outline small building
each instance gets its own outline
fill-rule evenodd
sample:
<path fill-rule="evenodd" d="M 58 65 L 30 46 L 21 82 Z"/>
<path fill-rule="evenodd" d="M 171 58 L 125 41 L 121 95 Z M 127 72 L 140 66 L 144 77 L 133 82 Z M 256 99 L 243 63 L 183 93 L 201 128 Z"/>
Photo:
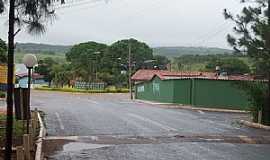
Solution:
<path fill-rule="evenodd" d="M 248 98 L 244 91 L 238 88 L 237 83 L 244 80 L 253 80 L 252 76 L 219 76 L 215 73 L 203 72 L 175 72 L 156 70 L 138 70 L 132 77 L 132 79 L 135 83 L 135 97 L 138 99 L 167 103 L 190 105 L 200 107 L 209 107 L 231 109 L 241 109 L 243 110 L 248 109 L 249 101 L 248 103 Z"/>
<path fill-rule="evenodd" d="M 17 83 L 19 86 L 19 87 L 23 88 L 27 88 L 28 84 L 28 73 L 20 73 L 22 74 L 18 74 L 16 75 Z M 48 84 L 46 81 L 45 83 L 44 76 L 37 73 L 33 73 L 32 76 L 32 85 L 37 86 L 42 85 L 48 85 Z M 34 86 L 30 86 L 32 87 Z"/>

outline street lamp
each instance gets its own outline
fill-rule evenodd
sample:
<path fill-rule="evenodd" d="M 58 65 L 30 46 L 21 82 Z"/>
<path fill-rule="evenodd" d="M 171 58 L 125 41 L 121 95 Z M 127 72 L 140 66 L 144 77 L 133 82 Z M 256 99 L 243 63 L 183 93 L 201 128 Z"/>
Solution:
<path fill-rule="evenodd" d="M 31 82 L 31 71 L 33 68 L 37 63 L 37 59 L 35 55 L 31 54 L 26 54 L 23 58 L 23 62 L 24 64 L 28 70 L 28 88 L 27 103 L 28 101 L 27 110 L 27 134 L 29 134 L 29 121 L 31 116 L 30 113 L 30 98 Z"/>
<path fill-rule="evenodd" d="M 94 53 L 96 57 L 95 61 L 96 59 L 96 72 L 95 70 L 96 74 L 95 72 L 96 80 L 97 82 L 98 77 L 97 72 L 98 74 L 98 60 L 97 56 L 102 53 L 98 51 L 97 51 L 95 52 Z"/>
<path fill-rule="evenodd" d="M 87 49 L 87 52 L 89 56 L 90 54 L 89 53 L 96 55 L 95 56 L 95 66 L 96 64 L 95 69 L 95 79 L 97 82 L 98 77 L 97 79 L 98 75 L 97 77 L 98 65 L 98 55 L 102 53 L 99 51 L 94 51 L 94 49 Z M 91 62 L 90 66 L 92 69 L 89 69 L 91 73 L 91 70 L 94 72 L 94 68 L 93 70 L 94 66 L 93 68 L 94 65 L 92 64 L 92 58 L 90 57 L 89 60 L 91 60 Z"/>

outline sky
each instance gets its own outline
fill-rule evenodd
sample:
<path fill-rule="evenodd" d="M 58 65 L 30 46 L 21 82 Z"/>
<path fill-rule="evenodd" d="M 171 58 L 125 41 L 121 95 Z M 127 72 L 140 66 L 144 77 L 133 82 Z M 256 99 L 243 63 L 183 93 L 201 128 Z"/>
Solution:
<path fill-rule="evenodd" d="M 68 45 L 72 45 L 83 42 L 91 41 L 95 41 L 108 44 L 111 44 L 121 39 L 130 38 L 134 38 L 147 43 L 152 47 L 163 46 L 199 46 L 210 47 L 229 48 L 226 39 L 226 35 L 232 32 L 233 23 L 225 21 L 223 15 L 223 11 L 225 8 L 229 10 L 233 13 L 239 13 L 242 7 L 239 0 L 68 0 L 67 4 L 56 10 L 57 17 L 56 21 L 48 24 L 46 33 L 40 36 L 29 35 L 24 31 L 20 32 L 16 37 L 16 41 L 25 43 L 29 42 Z M 7 20 L 4 14 L 0 18 L 0 38 L 7 41 Z"/>

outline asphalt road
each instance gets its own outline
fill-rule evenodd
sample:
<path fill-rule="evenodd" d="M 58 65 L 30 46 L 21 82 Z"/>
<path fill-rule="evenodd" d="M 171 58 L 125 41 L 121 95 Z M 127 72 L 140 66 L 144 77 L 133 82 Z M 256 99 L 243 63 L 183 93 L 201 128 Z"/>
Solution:
<path fill-rule="evenodd" d="M 245 127 L 238 124 L 236 120 L 248 118 L 246 114 L 239 114 L 219 113 L 195 111 L 175 109 L 168 109 L 163 106 L 143 103 L 129 100 L 127 94 L 77 94 L 53 92 L 48 92 L 32 91 L 32 106 L 44 111 L 48 135 L 47 143 L 60 146 L 55 149 L 54 152 L 47 153 L 48 159 L 54 159 L 58 160 L 67 159 L 83 160 L 87 159 L 100 160 L 166 160 L 185 159 L 190 160 L 201 159 L 212 160 L 222 159 L 230 160 L 234 159 L 239 160 L 251 160 L 270 159 L 270 144 L 264 138 L 270 136 L 270 132 Z M 63 143 L 57 143 L 58 139 L 67 140 Z"/>

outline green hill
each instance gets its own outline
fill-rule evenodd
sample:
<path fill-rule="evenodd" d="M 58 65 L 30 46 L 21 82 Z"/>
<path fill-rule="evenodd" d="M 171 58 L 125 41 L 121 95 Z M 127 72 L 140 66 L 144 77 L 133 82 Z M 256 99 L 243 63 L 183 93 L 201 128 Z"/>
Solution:
<path fill-rule="evenodd" d="M 226 54 L 230 54 L 234 51 L 231 50 L 219 48 L 196 47 L 195 47 L 155 47 L 154 49 L 153 47 L 154 55 L 160 55 L 165 56 L 169 58 L 178 57 L 184 55 L 207 55 Z M 48 56 L 52 57 L 56 56 L 59 58 L 64 58 L 64 54 L 69 51 L 72 46 L 58 45 L 43 44 L 33 43 L 16 43 L 16 53 L 20 54 L 21 53 L 25 54 L 26 53 L 31 53 L 39 55 L 41 57 L 48 57 Z"/>
<path fill-rule="evenodd" d="M 65 53 L 69 51 L 71 47 L 72 46 L 56 45 L 43 44 L 29 43 L 16 43 L 15 62 L 18 63 L 22 63 L 23 56 L 28 53 L 34 54 L 37 56 L 38 60 L 43 59 L 47 57 L 50 57 L 57 61 L 61 62 L 65 62 Z"/>
<path fill-rule="evenodd" d="M 16 43 L 16 50 L 17 52 L 28 53 L 45 53 L 50 54 L 65 53 L 70 50 L 71 46 L 57 45 L 42 44 L 32 43 Z"/>
<path fill-rule="evenodd" d="M 155 55 L 160 55 L 165 56 L 170 58 L 177 57 L 184 55 L 204 55 L 221 54 L 230 54 L 234 51 L 231 50 L 219 48 L 215 48 L 199 47 L 155 47 L 157 48 L 153 48 L 154 54 Z"/>

